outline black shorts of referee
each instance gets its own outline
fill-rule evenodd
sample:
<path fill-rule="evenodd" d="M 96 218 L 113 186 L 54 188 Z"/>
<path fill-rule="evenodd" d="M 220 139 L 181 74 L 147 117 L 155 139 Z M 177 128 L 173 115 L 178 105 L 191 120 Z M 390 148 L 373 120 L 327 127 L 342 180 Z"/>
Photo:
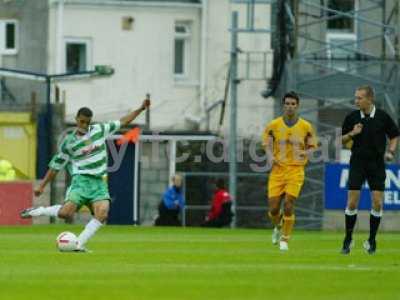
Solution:
<path fill-rule="evenodd" d="M 360 190 L 365 182 L 367 182 L 370 190 L 377 191 L 384 191 L 385 187 L 385 181 L 386 177 L 385 164 L 384 159 L 382 154 L 374 158 L 365 159 L 360 157 L 356 155 L 352 155 L 350 161 L 350 165 L 348 187 L 349 190 Z"/>

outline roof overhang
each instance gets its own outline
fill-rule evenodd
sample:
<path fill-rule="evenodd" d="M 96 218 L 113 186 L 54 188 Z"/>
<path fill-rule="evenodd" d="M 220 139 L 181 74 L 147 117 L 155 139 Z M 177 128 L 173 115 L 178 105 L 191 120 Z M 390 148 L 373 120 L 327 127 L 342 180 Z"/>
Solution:
<path fill-rule="evenodd" d="M 114 0 L 116 1 L 110 0 L 50 0 L 50 4 L 56 4 L 62 1 L 66 5 L 75 5 L 94 6 L 98 6 L 121 7 L 155 7 L 176 8 L 197 8 L 199 9 L 203 6 L 199 3 L 175 2 L 169 1 L 132 1 Z"/>

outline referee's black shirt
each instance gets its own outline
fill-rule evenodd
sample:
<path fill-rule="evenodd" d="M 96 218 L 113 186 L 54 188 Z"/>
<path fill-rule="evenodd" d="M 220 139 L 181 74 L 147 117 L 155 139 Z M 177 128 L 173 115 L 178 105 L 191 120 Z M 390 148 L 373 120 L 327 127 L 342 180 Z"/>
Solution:
<path fill-rule="evenodd" d="M 362 159 L 376 159 L 384 155 L 386 147 L 386 138 L 392 139 L 400 135 L 399 129 L 391 117 L 384 111 L 375 107 L 374 107 L 370 115 L 365 115 L 359 110 L 354 111 L 347 115 L 342 126 L 342 136 L 353 130 L 354 126 L 359 123 L 364 124 L 361 133 L 353 137 L 353 144 L 351 149 L 352 157 L 356 157 Z"/>

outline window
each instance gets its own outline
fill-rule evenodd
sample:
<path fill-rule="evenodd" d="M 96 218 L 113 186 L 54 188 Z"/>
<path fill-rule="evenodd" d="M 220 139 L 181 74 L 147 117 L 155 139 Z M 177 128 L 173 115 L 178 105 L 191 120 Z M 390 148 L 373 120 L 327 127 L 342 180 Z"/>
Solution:
<path fill-rule="evenodd" d="M 349 61 L 356 60 L 357 47 L 356 38 L 355 34 L 330 33 L 327 33 L 327 42 L 328 46 L 327 51 L 327 56 L 330 61 L 330 67 L 333 67 L 339 70 L 344 71 L 348 69 L 349 65 L 348 66 Z"/>
<path fill-rule="evenodd" d="M 326 38 L 328 46 L 327 49 L 327 56 L 330 61 L 330 66 L 338 70 L 345 71 L 351 67 L 351 61 L 355 61 L 357 54 L 357 40 L 355 16 L 357 9 L 357 0 L 328 0 L 328 8 L 340 12 L 349 13 L 349 16 L 342 16 L 336 12 L 332 11 L 328 12 L 329 19 L 327 25 L 327 33 Z"/>
<path fill-rule="evenodd" d="M 6 23 L 5 38 L 6 50 L 15 49 L 16 47 L 15 35 L 16 31 L 16 24 L 14 23 Z"/>
<path fill-rule="evenodd" d="M 15 20 L 0 20 L 0 52 L 1 54 L 10 55 L 17 54 L 18 42 L 18 22 Z"/>
<path fill-rule="evenodd" d="M 91 44 L 89 40 L 81 39 L 67 39 L 65 43 L 65 71 L 68 73 L 75 73 L 85 71 L 91 69 L 90 52 L 90 44 Z"/>
<path fill-rule="evenodd" d="M 175 77 L 179 78 L 183 78 L 188 77 L 189 71 L 189 61 L 190 41 L 191 37 L 190 24 L 186 22 L 182 23 L 176 23 L 175 26 L 174 51 L 174 73 Z"/>
<path fill-rule="evenodd" d="M 335 12 L 329 10 L 328 15 L 330 18 L 327 25 L 328 31 L 354 32 L 355 30 L 354 18 L 350 17 L 342 16 Z M 328 4 L 328 8 L 337 11 L 346 13 L 350 13 L 355 10 L 355 0 L 329 0 Z"/>

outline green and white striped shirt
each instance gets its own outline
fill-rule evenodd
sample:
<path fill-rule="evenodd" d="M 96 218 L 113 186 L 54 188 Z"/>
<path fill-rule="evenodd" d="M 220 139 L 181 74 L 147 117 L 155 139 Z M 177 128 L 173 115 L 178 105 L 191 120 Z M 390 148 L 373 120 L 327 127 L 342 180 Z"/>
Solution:
<path fill-rule="evenodd" d="M 49 165 L 50 168 L 58 171 L 64 168 L 69 164 L 71 175 L 83 174 L 85 175 L 102 176 L 106 174 L 107 170 L 107 157 L 106 138 L 122 127 L 120 121 L 113 121 L 113 122 L 91 125 L 90 125 L 87 133 L 82 136 L 76 135 L 76 130 L 66 136 L 60 145 L 58 153 L 54 156 Z"/>

